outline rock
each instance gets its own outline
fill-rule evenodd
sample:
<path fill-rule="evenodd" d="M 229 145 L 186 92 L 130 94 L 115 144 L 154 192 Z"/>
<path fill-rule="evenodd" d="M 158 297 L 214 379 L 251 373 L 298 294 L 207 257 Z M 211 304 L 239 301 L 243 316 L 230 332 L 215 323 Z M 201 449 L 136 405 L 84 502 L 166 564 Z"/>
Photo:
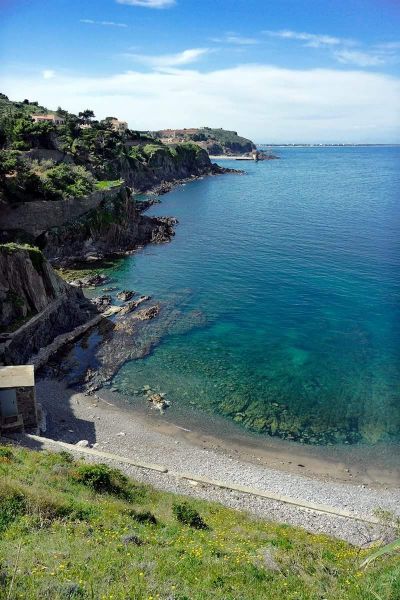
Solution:
<path fill-rule="evenodd" d="M 153 405 L 156 408 L 163 414 L 164 410 L 170 406 L 170 402 L 163 397 L 164 396 L 158 393 L 148 395 L 148 399 Z"/>
<path fill-rule="evenodd" d="M 88 275 L 80 279 L 74 280 L 70 282 L 70 285 L 83 288 L 100 286 L 108 281 L 108 277 L 105 275 L 97 273 L 93 273 L 95 274 Z"/>
<path fill-rule="evenodd" d="M 75 445 L 79 447 L 89 447 L 89 443 L 88 440 L 81 440 L 79 441 L 75 444 Z"/>
<path fill-rule="evenodd" d="M 281 570 L 273 555 L 273 553 L 271 549 L 265 549 L 263 550 L 263 554 L 264 564 L 266 569 L 272 571 L 279 571 Z"/>
<path fill-rule="evenodd" d="M 154 318 L 158 315 L 160 311 L 160 307 L 157 305 L 155 305 L 148 308 L 144 309 L 143 309 L 136 314 L 136 319 L 141 321 L 146 320 L 150 320 Z"/>
<path fill-rule="evenodd" d="M 129 534 L 122 536 L 121 540 L 125 545 L 132 544 L 139 546 L 143 544 L 143 542 L 137 535 L 132 533 L 133 534 Z"/>
<path fill-rule="evenodd" d="M 112 299 L 113 298 L 109 295 L 103 295 L 93 299 L 92 301 L 97 307 L 101 308 L 105 308 L 111 305 Z"/>
<path fill-rule="evenodd" d="M 143 296 L 145 295 L 141 296 L 136 300 L 131 301 L 126 304 L 122 309 L 119 314 L 121 315 L 129 313 L 133 311 L 141 304 L 151 299 L 151 297 L 149 296 Z"/>
<path fill-rule="evenodd" d="M 120 432 L 115 435 L 122 437 L 126 435 L 126 433 L 124 432 Z"/>
<path fill-rule="evenodd" d="M 131 300 L 132 298 L 136 293 L 135 291 L 129 290 L 124 290 L 116 294 L 118 299 L 124 302 Z"/>

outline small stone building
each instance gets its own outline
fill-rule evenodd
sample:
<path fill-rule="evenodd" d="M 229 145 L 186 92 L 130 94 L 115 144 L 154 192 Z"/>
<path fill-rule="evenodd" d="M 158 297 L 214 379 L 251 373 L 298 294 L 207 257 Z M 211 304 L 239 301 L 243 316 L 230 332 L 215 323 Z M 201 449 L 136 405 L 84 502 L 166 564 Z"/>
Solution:
<path fill-rule="evenodd" d="M 34 365 L 22 365 L 20 366 L 0 366 L 0 432 L 4 433 L 12 431 L 22 431 L 26 428 L 36 428 L 38 425 L 38 415 L 35 391 L 34 369 Z"/>
<path fill-rule="evenodd" d="M 52 123 L 56 125 L 63 125 L 65 121 L 65 119 L 57 115 L 53 114 L 32 114 L 31 117 L 35 123 L 42 122 L 48 122 Z"/>

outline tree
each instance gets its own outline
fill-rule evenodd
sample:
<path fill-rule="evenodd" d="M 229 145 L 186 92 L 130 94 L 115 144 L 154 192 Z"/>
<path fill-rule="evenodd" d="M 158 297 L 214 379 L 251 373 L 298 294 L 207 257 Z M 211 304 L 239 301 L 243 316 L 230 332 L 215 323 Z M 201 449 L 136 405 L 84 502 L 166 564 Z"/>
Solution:
<path fill-rule="evenodd" d="M 78 116 L 80 117 L 83 123 L 87 123 L 90 122 L 91 119 L 95 118 L 95 115 L 93 111 L 89 109 L 85 109 L 85 110 L 81 112 L 80 111 Z"/>

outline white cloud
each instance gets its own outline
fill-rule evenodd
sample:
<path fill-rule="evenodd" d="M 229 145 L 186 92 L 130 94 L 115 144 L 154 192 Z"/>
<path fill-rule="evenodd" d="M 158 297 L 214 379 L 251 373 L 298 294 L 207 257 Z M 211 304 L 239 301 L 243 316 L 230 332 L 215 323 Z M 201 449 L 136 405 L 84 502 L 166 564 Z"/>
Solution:
<path fill-rule="evenodd" d="M 132 128 L 154 130 L 169 127 L 211 126 L 237 130 L 243 135 L 261 142 L 400 142 L 400 119 L 398 111 L 400 95 L 400 79 L 382 74 L 353 70 L 325 69 L 296 70 L 279 68 L 274 66 L 249 64 L 205 73 L 189 69 L 177 69 L 166 72 L 147 72 L 129 71 L 111 76 L 97 77 L 59 75 L 52 81 L 36 78 L 32 73 L 16 75 L 14 70 L 2 77 L 3 91 L 11 98 L 25 98 L 27 94 L 41 104 L 53 109 L 60 104 L 76 113 L 89 106 L 100 119 L 111 113 L 128 121 Z"/>
<path fill-rule="evenodd" d="M 206 48 L 195 48 L 185 50 L 179 53 L 159 55 L 147 55 L 132 53 L 125 53 L 124 56 L 142 64 L 155 68 L 165 68 L 181 66 L 193 63 L 199 59 L 204 55 L 210 52 L 210 49 Z"/>
<path fill-rule="evenodd" d="M 246 37 L 235 34 L 231 34 L 224 37 L 215 38 L 211 38 L 211 41 L 219 43 L 225 43 L 237 45 L 254 45 L 259 43 L 258 39 L 251 37 Z"/>
<path fill-rule="evenodd" d="M 385 51 L 400 50 L 400 41 L 396 41 L 392 42 L 386 42 L 378 44 L 375 45 L 375 48 Z"/>
<path fill-rule="evenodd" d="M 172 6 L 176 4 L 176 0 L 116 0 L 117 3 L 135 6 L 158 9 L 167 8 Z"/>
<path fill-rule="evenodd" d="M 323 34 L 315 34 L 303 32 L 298 32 L 290 30 L 282 30 L 278 31 L 268 31 L 262 32 L 271 36 L 280 38 L 297 40 L 305 42 L 305 46 L 317 48 L 322 47 L 330 47 L 345 44 L 354 44 L 353 40 L 346 39 Z"/>
<path fill-rule="evenodd" d="M 340 62 L 344 64 L 353 64 L 361 67 L 365 67 L 378 66 L 386 63 L 384 58 L 381 54 L 368 52 L 356 51 L 342 49 L 334 52 L 334 57 Z"/>
<path fill-rule="evenodd" d="M 112 21 L 98 21 L 90 19 L 80 19 L 81 23 L 98 25 L 107 26 L 112 26 L 122 28 L 127 28 L 128 26 L 127 24 L 123 23 L 119 23 Z"/>
<path fill-rule="evenodd" d="M 53 79 L 56 75 L 55 71 L 50 69 L 46 69 L 42 71 L 42 77 L 45 79 Z"/>

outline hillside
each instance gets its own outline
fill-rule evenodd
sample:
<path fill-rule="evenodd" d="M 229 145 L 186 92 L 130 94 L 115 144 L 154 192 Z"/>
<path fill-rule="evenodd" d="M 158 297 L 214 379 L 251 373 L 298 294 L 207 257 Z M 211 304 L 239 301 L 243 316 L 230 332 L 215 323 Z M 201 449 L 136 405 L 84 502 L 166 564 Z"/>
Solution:
<path fill-rule="evenodd" d="M 170 129 L 153 132 L 153 135 L 159 138 L 166 143 L 181 143 L 187 141 L 194 142 L 207 151 L 211 155 L 241 155 L 250 153 L 257 148 L 252 141 L 239 135 L 236 131 L 204 127 L 197 129 L 180 129 L 174 130 Z"/>
<path fill-rule="evenodd" d="M 378 560 L 365 569 L 360 569 L 360 563 L 370 552 L 321 535 L 311 535 L 302 530 L 255 519 L 217 504 L 157 491 L 150 487 L 128 479 L 120 472 L 105 465 L 92 465 L 76 461 L 67 453 L 35 452 L 10 446 L 0 446 L 0 599 L 47 600 L 109 599 L 162 600 L 312 600 L 316 599 L 385 600 L 399 598 L 400 566 L 396 555 Z"/>
<path fill-rule="evenodd" d="M 39 245 L 48 258 L 61 257 L 65 263 L 79 255 L 82 260 L 120 254 L 150 241 L 167 241 L 173 234 L 171 223 L 145 217 L 140 213 L 145 204 L 138 205 L 132 193 L 157 189 L 167 190 L 175 183 L 200 176 L 221 173 L 225 170 L 211 163 L 206 151 L 190 141 L 171 147 L 146 134 L 130 130 L 126 123 L 110 116 L 100 122 L 88 108 L 76 115 L 59 108 L 54 112 L 26 99 L 22 102 L 15 102 L 0 94 L 0 218 L 3 224 L 1 235 L 3 242 L 16 241 Z M 34 121 L 33 116 L 38 116 L 39 120 Z M 87 249 L 82 256 L 82 247 Z M 84 245 L 90 239 L 89 247 Z"/>

